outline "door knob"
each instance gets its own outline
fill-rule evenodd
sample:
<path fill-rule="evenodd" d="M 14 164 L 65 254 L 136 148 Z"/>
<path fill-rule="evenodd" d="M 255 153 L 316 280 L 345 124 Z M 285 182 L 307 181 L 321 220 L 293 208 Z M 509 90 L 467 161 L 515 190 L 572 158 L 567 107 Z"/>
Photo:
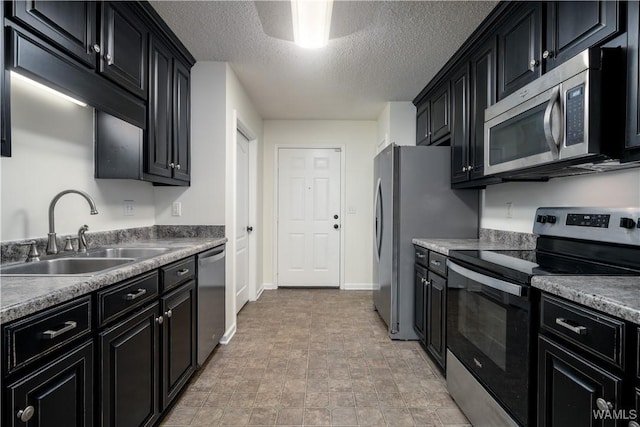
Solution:
<path fill-rule="evenodd" d="M 334 224 L 333 227 L 334 229 L 338 229 L 339 227 L 339 225 L 338 224 Z"/>
<path fill-rule="evenodd" d="M 247 226 L 246 228 L 247 232 L 251 232 L 253 231 L 253 227 L 251 226 Z"/>
<path fill-rule="evenodd" d="M 333 218 L 337 220 L 339 217 L 336 213 L 333 217 Z"/>

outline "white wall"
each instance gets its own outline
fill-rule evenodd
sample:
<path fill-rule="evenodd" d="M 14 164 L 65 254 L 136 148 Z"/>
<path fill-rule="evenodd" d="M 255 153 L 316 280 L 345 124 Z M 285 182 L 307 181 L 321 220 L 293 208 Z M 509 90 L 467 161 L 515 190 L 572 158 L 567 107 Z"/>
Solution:
<path fill-rule="evenodd" d="M 263 243 L 263 273 L 262 280 L 267 284 L 274 284 L 273 248 L 274 212 L 274 161 L 276 145 L 289 145 L 326 146 L 330 144 L 344 144 L 346 148 L 346 182 L 346 206 L 355 208 L 356 214 L 347 214 L 343 224 L 343 236 L 345 240 L 344 277 L 346 287 L 372 286 L 372 261 L 370 256 L 373 239 L 372 226 L 373 188 L 373 159 L 376 151 L 378 126 L 376 121 L 287 121 L 269 120 L 264 122 L 263 217 L 264 238 Z"/>
<path fill-rule="evenodd" d="M 191 187 L 154 187 L 156 207 L 155 219 L 158 224 L 167 225 L 189 224 L 208 225 L 219 225 L 225 223 L 225 206 L 226 100 L 226 64 L 222 62 L 197 62 L 191 71 Z M 173 201 L 182 202 L 182 217 L 170 216 Z"/>
<path fill-rule="evenodd" d="M 544 206 L 576 206 L 617 207 L 640 206 L 640 168 L 630 170 L 551 179 L 547 182 L 513 183 L 507 183 L 489 186 L 484 191 L 481 223 L 481 227 L 486 228 L 531 233 L 533 225 L 533 220 L 536 208 Z M 512 218 L 506 218 L 506 207 L 508 202 L 512 203 Z"/>
<path fill-rule="evenodd" d="M 93 108 L 78 106 L 19 80 L 14 79 L 11 84 L 12 142 L 12 157 L 0 159 L 1 222 L 0 241 L 46 237 L 48 230 L 48 207 L 51 200 L 58 192 L 67 189 L 76 189 L 88 192 L 95 201 L 100 214 L 93 216 L 89 215 L 89 206 L 81 196 L 71 194 L 65 196 L 58 202 L 55 212 L 57 234 L 75 234 L 81 225 L 88 224 L 91 232 L 122 228 L 150 226 L 155 223 L 154 189 L 150 183 L 128 180 L 98 180 L 94 178 L 94 141 Z M 135 200 L 135 216 L 123 216 L 123 200 Z"/>
<path fill-rule="evenodd" d="M 416 137 L 416 109 L 412 102 L 388 102 L 383 110 L 380 114 L 377 120 L 377 152 L 379 152 L 392 142 L 398 145 L 408 146 L 415 145 Z"/>

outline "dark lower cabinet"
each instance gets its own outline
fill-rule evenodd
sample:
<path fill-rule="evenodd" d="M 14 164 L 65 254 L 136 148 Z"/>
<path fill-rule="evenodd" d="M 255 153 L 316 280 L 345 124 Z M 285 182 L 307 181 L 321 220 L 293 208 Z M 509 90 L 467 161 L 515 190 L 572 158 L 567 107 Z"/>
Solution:
<path fill-rule="evenodd" d="M 196 336 L 197 332 L 196 313 L 197 302 L 196 291 L 196 282 L 193 280 L 161 298 L 161 303 L 164 320 L 162 327 L 162 338 L 163 342 L 162 349 L 162 407 L 165 408 L 177 395 L 196 369 Z"/>
<path fill-rule="evenodd" d="M 568 350 L 545 337 L 540 336 L 538 342 L 538 427 L 591 426 L 617 426 L 617 421 L 611 416 L 607 417 L 596 412 L 600 405 L 609 405 L 611 411 L 620 410 L 622 395 L 622 379 L 616 375 L 593 364 L 577 354 Z"/>
<path fill-rule="evenodd" d="M 415 265 L 414 294 L 414 329 L 420 341 L 424 342 L 425 340 L 426 305 L 425 307 L 427 293 L 427 280 L 428 274 L 426 269 L 418 265 Z"/>
<path fill-rule="evenodd" d="M 151 426 L 158 420 L 160 412 L 159 403 L 160 371 L 159 367 L 160 339 L 160 325 L 163 318 L 160 314 L 159 303 L 156 302 L 112 327 L 106 329 L 99 334 L 100 380 L 100 394 L 101 404 L 100 425 L 104 427 L 127 426 Z"/>
<path fill-rule="evenodd" d="M 427 350 L 439 364 L 441 367 L 445 367 L 446 349 L 446 280 L 429 271 L 428 285 L 427 306 L 427 323 L 426 344 Z"/>
<path fill-rule="evenodd" d="M 7 401 L 8 407 L 3 408 L 3 418 L 7 426 L 15 427 L 27 425 L 33 427 L 90 427 L 94 425 L 93 414 L 94 391 L 93 384 L 94 370 L 93 357 L 94 349 L 93 342 L 89 341 L 67 352 L 62 356 L 47 364 L 42 368 L 18 380 L 7 387 Z"/>

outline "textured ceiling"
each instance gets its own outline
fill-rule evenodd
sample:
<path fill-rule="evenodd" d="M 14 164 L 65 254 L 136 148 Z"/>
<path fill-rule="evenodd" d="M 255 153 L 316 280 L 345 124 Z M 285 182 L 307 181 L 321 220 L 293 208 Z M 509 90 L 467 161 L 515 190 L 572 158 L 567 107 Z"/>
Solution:
<path fill-rule="evenodd" d="M 291 13 L 289 1 L 150 1 L 153 6 L 196 58 L 200 61 L 227 61 L 236 73 L 262 117 L 266 119 L 376 119 L 387 101 L 410 101 L 415 97 L 495 6 L 495 1 L 334 1 L 330 41 L 327 47 L 309 51 L 292 43 Z"/>

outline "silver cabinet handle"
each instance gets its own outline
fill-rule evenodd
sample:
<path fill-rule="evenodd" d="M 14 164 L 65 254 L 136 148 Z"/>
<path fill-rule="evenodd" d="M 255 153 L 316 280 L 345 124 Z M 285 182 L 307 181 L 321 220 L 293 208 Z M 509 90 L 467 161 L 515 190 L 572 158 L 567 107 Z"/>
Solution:
<path fill-rule="evenodd" d="M 35 408 L 33 406 L 29 405 L 25 409 L 17 411 L 17 418 L 26 423 L 27 422 L 32 418 L 35 412 Z"/>
<path fill-rule="evenodd" d="M 139 288 L 136 293 L 129 293 L 124 296 L 124 299 L 128 301 L 134 300 L 143 295 L 146 294 L 147 290 L 143 288 Z"/>
<path fill-rule="evenodd" d="M 596 405 L 600 410 L 605 411 L 613 410 L 614 406 L 611 402 L 609 402 L 602 398 L 598 398 L 596 401 Z"/>
<path fill-rule="evenodd" d="M 65 326 L 58 330 L 48 330 L 44 332 L 43 333 L 43 338 L 48 339 L 53 339 L 60 335 L 65 333 L 76 328 L 78 324 L 74 321 L 65 321 Z"/>
<path fill-rule="evenodd" d="M 176 167 L 176 169 L 180 170 L 181 169 L 181 165 L 179 164 L 177 164 Z"/>
<path fill-rule="evenodd" d="M 420 278 L 422 284 L 426 284 L 426 279 L 423 277 Z"/>
<path fill-rule="evenodd" d="M 166 313 L 165 311 L 165 315 L 167 318 L 171 318 L 172 316 L 172 311 L 170 308 Z"/>
<path fill-rule="evenodd" d="M 169 164 L 169 167 L 173 169 L 175 168 L 175 164 L 173 162 Z"/>
<path fill-rule="evenodd" d="M 97 53 L 100 53 L 101 52 L 101 48 L 98 44 L 94 44 L 93 46 L 93 50 Z"/>
<path fill-rule="evenodd" d="M 417 253 L 415 254 L 417 258 L 421 259 L 425 259 L 426 257 L 425 255 L 419 252 L 415 252 Z"/>
<path fill-rule="evenodd" d="M 556 318 L 555 323 L 579 335 L 586 335 L 587 331 L 587 328 L 583 326 L 574 326 L 568 323 L 567 323 L 566 319 L 562 318 Z"/>
<path fill-rule="evenodd" d="M 180 270 L 178 270 L 176 274 L 180 277 L 185 275 L 189 273 L 190 269 L 186 268 Z"/>
<path fill-rule="evenodd" d="M 431 260 L 430 263 L 435 266 L 440 266 L 441 264 L 441 262 L 437 260 Z"/>
<path fill-rule="evenodd" d="M 530 63 L 529 64 L 531 69 L 532 69 L 539 65 L 539 61 L 536 59 L 531 59 Z"/>
<path fill-rule="evenodd" d="M 553 58 L 554 55 L 552 51 L 546 50 L 545 50 L 542 55 L 543 59 Z"/>
<path fill-rule="evenodd" d="M 164 320 L 163 316 L 160 316 L 155 319 L 155 322 L 160 325 L 163 324 Z"/>

